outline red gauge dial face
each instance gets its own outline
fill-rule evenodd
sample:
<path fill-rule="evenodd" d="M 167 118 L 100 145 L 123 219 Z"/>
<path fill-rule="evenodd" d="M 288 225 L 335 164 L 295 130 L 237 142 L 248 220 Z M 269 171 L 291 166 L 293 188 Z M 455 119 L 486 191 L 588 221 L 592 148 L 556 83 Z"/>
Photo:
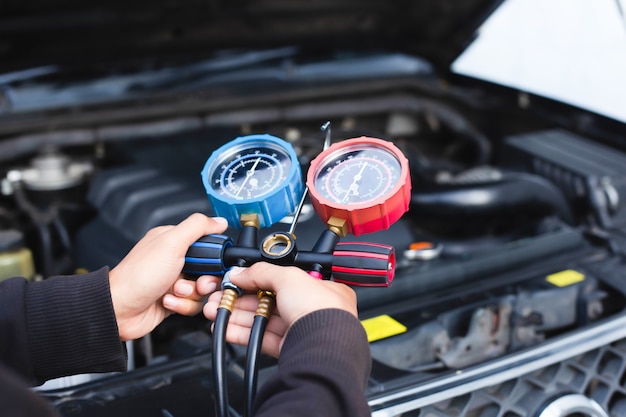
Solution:
<path fill-rule="evenodd" d="M 333 144 L 312 161 L 307 177 L 311 200 L 317 214 L 327 223 L 332 218 L 344 221 L 347 226 L 347 233 L 356 234 L 369 233 L 388 228 L 391 224 L 399 219 L 408 209 L 411 185 L 407 159 L 393 143 L 374 138 L 360 137 Z"/>
<path fill-rule="evenodd" d="M 366 144 L 360 145 L 356 144 L 345 148 L 326 157 L 318 169 L 314 182 L 314 186 L 321 196 L 339 205 L 369 204 L 376 201 L 390 192 L 398 182 L 402 171 L 402 167 L 396 156 L 385 149 Z"/>

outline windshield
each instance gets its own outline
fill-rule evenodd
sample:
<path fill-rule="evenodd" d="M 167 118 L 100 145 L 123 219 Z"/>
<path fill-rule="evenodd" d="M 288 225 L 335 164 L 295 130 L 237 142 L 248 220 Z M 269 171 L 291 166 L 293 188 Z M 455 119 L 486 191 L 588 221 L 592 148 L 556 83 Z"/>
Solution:
<path fill-rule="evenodd" d="M 626 0 L 606 0 L 600 1 L 578 0 L 506 0 L 481 27 L 475 40 L 453 64 L 452 70 L 456 73 L 492 82 L 566 103 L 621 121 L 626 123 L 626 26 L 624 14 Z"/>

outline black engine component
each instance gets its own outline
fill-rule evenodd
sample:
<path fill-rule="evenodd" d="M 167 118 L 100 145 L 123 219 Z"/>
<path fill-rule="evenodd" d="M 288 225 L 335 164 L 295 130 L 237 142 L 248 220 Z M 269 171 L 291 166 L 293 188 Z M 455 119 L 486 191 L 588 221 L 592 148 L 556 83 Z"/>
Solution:
<path fill-rule="evenodd" d="M 551 182 L 539 176 L 530 174 L 509 172 L 502 174 L 500 178 L 485 182 L 469 183 L 434 184 L 430 186 L 420 185 L 412 192 L 411 201 L 411 214 L 428 218 L 429 222 L 439 220 L 461 222 L 479 222 L 487 218 L 504 217 L 510 219 L 515 216 L 525 215 L 532 218 L 540 218 L 550 215 L 558 215 L 563 221 L 572 224 L 573 220 L 571 210 L 562 192 Z"/>
<path fill-rule="evenodd" d="M 373 357 L 381 363 L 396 369 L 414 372 L 441 368 L 460 369 L 503 355 L 507 351 L 534 345 L 544 340 L 548 334 L 571 326 L 583 324 L 600 316 L 603 311 L 603 301 L 607 294 L 599 288 L 597 280 L 573 270 L 567 270 L 553 275 L 553 281 L 558 280 L 557 276 L 575 275 L 584 281 L 564 286 L 553 285 L 541 278 L 522 284 L 509 294 L 443 311 L 433 320 L 422 323 L 401 335 L 373 343 L 371 349 Z"/>
<path fill-rule="evenodd" d="M 554 182 L 567 196 L 578 217 L 582 219 L 588 218 L 588 223 L 604 228 L 615 228 L 626 224 L 626 210 L 624 210 L 626 198 L 626 155 L 582 137 L 563 130 L 549 130 L 508 137 L 505 141 L 506 148 L 503 154 L 504 163 L 509 166 L 538 174 Z"/>
<path fill-rule="evenodd" d="M 151 228 L 160 225 L 178 223 L 195 211 L 210 214 L 210 205 L 200 187 L 192 187 L 185 181 L 175 177 L 165 175 L 156 169 L 148 166 L 131 165 L 103 171 L 95 177 L 88 195 L 89 202 L 98 210 L 98 216 L 77 233 L 77 263 L 83 268 L 96 269 L 103 265 L 115 265 L 133 245 L 137 241 Z"/>

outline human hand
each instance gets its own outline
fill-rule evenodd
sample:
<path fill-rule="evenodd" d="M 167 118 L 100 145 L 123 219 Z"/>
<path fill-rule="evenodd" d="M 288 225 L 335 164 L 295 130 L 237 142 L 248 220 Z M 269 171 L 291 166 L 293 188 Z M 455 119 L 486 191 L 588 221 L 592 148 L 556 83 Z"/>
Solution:
<path fill-rule="evenodd" d="M 356 294 L 351 288 L 343 284 L 315 279 L 300 268 L 273 265 L 261 261 L 247 268 L 233 268 L 230 273 L 230 280 L 243 290 L 256 292 L 252 294 L 246 294 L 238 298 L 228 324 L 226 338 L 228 342 L 243 345 L 247 345 L 258 301 L 256 290 L 261 289 L 274 291 L 276 295 L 276 307 L 268 323 L 263 341 L 263 353 L 278 357 L 288 330 L 298 319 L 314 311 L 329 308 L 342 309 L 358 317 Z M 218 291 L 211 295 L 203 311 L 208 319 L 215 320 L 222 292 Z"/>
<path fill-rule="evenodd" d="M 196 282 L 184 279 L 182 273 L 185 255 L 188 249 L 197 239 L 208 234 L 225 232 L 228 222 L 222 218 L 212 218 L 196 213 L 175 226 L 161 226 L 151 229 L 131 250 L 117 266 L 110 271 L 109 277 L 112 299 L 121 340 L 130 340 L 139 338 L 150 332 L 169 315 L 173 313 L 192 315 L 200 312 L 206 295 L 215 290 L 220 282 L 218 277 L 203 277 L 202 293 L 198 292 Z"/>

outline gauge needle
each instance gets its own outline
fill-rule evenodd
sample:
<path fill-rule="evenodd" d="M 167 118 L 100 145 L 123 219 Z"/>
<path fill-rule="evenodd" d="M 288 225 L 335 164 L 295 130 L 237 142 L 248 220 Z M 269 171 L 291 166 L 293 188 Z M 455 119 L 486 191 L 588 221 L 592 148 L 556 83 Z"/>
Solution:
<path fill-rule="evenodd" d="M 362 177 L 362 173 L 363 173 L 367 165 L 366 161 L 362 166 L 359 172 L 354 176 L 352 184 L 349 187 L 341 203 L 346 202 L 346 201 L 351 192 L 352 192 L 353 195 L 358 195 L 358 181 L 360 181 Z"/>
<path fill-rule="evenodd" d="M 234 197 L 238 197 L 240 193 L 244 188 L 249 179 L 250 178 L 254 175 L 256 167 L 257 167 L 262 157 L 258 157 L 251 168 L 246 172 L 246 176 Z"/>

